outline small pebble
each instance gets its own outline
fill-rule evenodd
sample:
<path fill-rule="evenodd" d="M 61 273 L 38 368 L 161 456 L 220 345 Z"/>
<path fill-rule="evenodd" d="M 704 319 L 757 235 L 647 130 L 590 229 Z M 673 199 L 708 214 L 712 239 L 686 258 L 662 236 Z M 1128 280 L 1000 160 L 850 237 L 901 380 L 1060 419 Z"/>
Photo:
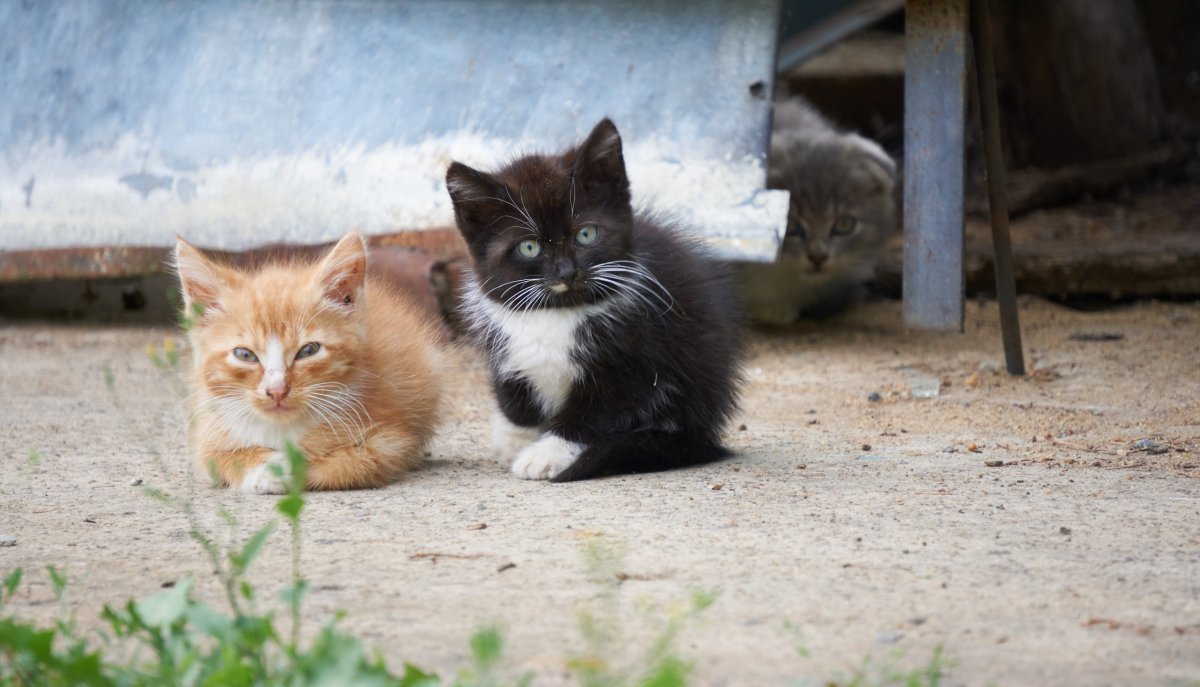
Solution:
<path fill-rule="evenodd" d="M 958 448 L 953 445 L 947 445 L 940 450 L 945 453 L 954 453 L 958 452 Z"/>
<path fill-rule="evenodd" d="M 894 632 L 882 632 L 877 635 L 875 641 L 877 645 L 892 645 L 898 643 L 903 637 L 902 633 L 892 631 Z"/>
<path fill-rule="evenodd" d="M 863 443 L 861 447 L 861 451 L 867 452 L 871 450 L 871 445 L 867 443 Z"/>
<path fill-rule="evenodd" d="M 130 486 L 135 486 L 133 487 L 139 486 L 143 484 L 143 479 L 139 477 L 137 478 L 133 478 L 130 482 Z"/>
<path fill-rule="evenodd" d="M 1000 460 L 989 460 L 984 462 L 984 465 L 988 467 L 1001 467 L 1005 465 L 1004 461 Z"/>
<path fill-rule="evenodd" d="M 878 402 L 882 400 L 881 395 L 877 391 L 873 391 L 868 394 L 867 399 L 870 402 Z"/>
<path fill-rule="evenodd" d="M 738 427 L 738 431 L 747 431 L 747 425 L 743 424 Z"/>
<path fill-rule="evenodd" d="M 0 547 L 11 547 L 16 545 L 17 541 L 16 537 L 9 535 L 0 535 Z"/>
<path fill-rule="evenodd" d="M 1068 535 L 1072 534 L 1072 530 L 1068 527 L 1062 526 L 1059 530 L 1059 534 L 1064 535 Z"/>

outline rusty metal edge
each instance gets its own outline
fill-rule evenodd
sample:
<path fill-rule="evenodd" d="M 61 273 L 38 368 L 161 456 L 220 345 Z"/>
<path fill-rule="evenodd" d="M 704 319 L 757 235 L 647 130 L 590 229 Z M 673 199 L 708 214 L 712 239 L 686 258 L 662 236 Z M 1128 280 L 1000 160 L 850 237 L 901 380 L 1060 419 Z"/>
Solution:
<path fill-rule="evenodd" d="M 0 251 L 0 283 L 63 279 L 92 279 L 142 276 L 162 273 L 170 271 L 171 248 L 154 246 L 103 246 Z M 457 231 L 451 227 L 425 230 L 400 231 L 368 237 L 370 245 L 399 248 L 421 253 L 436 261 L 456 260 L 466 256 L 466 247 Z M 270 259 L 311 256 L 328 247 L 329 243 L 315 245 L 273 244 L 246 251 L 207 251 L 212 255 L 236 265 L 251 266 Z"/>

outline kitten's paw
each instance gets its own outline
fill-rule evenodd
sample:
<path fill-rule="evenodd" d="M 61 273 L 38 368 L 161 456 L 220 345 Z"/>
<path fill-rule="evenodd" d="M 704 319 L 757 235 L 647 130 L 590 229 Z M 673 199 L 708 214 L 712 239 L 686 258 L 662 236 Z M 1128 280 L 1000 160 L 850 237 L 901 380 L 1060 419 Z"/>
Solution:
<path fill-rule="evenodd" d="M 523 479 L 552 479 L 572 464 L 584 449 L 584 445 L 571 442 L 552 434 L 547 434 L 519 452 L 512 466 L 511 470 L 514 475 Z"/>
<path fill-rule="evenodd" d="M 287 480 L 288 466 L 285 456 L 279 452 L 272 452 L 268 457 L 267 461 L 246 471 L 240 485 L 241 492 L 261 495 L 276 494 L 286 494 L 288 490 Z M 270 466 L 279 465 L 283 471 L 282 476 L 276 475 Z"/>
<path fill-rule="evenodd" d="M 756 304 L 749 308 L 750 319 L 764 324 L 781 325 L 792 324 L 798 320 L 798 309 L 794 304 L 776 303 L 766 303 L 764 304 Z"/>
<path fill-rule="evenodd" d="M 498 410 L 493 413 L 491 422 L 492 426 L 491 442 L 497 460 L 505 465 L 511 465 L 521 450 L 538 440 L 539 430 L 533 427 L 522 427 L 512 424 L 503 413 Z"/>

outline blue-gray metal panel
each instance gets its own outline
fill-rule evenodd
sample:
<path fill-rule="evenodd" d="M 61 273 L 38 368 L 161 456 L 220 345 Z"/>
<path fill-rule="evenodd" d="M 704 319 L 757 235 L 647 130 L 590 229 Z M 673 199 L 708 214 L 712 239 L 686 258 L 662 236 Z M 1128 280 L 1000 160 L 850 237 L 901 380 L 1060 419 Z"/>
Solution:
<path fill-rule="evenodd" d="M 905 325 L 921 329 L 962 331 L 964 307 L 964 151 L 967 0 L 908 0 L 906 7 L 904 249 L 903 287 Z"/>
<path fill-rule="evenodd" d="M 786 219 L 786 193 L 763 190 L 780 0 L 432 0 L 339 2 L 334 0 L 61 0 L 38 3 L 0 2 L 0 249 L 131 243 L 166 245 L 178 231 L 205 245 L 238 248 L 270 241 L 326 241 L 355 226 L 367 232 L 446 224 L 451 218 L 441 176 L 451 157 L 479 165 L 494 164 L 529 149 L 556 149 L 578 140 L 603 116 L 613 117 L 625 139 L 636 196 L 682 215 L 727 253 L 750 259 L 772 259 Z"/>

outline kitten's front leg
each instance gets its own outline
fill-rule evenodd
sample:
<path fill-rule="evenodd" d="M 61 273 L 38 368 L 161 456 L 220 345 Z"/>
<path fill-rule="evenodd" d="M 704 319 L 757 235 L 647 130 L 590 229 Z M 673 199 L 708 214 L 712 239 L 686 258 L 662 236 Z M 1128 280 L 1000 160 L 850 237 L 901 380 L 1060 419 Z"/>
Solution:
<path fill-rule="evenodd" d="M 287 493 L 285 480 L 273 474 L 267 465 L 281 465 L 286 472 L 287 462 L 282 453 L 265 447 L 231 448 L 206 447 L 202 455 L 202 464 L 218 484 L 238 486 L 243 492 L 259 494 Z"/>
<path fill-rule="evenodd" d="M 279 494 L 284 494 L 288 492 L 288 479 L 290 472 L 290 467 L 285 454 L 280 451 L 270 451 L 264 462 L 249 469 L 245 473 L 240 484 L 240 489 L 245 493 L 262 495 Z M 279 474 L 272 467 L 278 466 Z"/>
<path fill-rule="evenodd" d="M 497 460 L 507 466 L 512 464 L 522 450 L 537 440 L 541 431 L 536 427 L 524 427 L 516 425 L 509 421 L 503 412 L 498 409 L 493 412 L 491 420 L 491 445 Z"/>
<path fill-rule="evenodd" d="M 751 319 L 764 324 L 777 325 L 789 325 L 796 322 L 799 317 L 799 306 L 794 303 L 779 301 L 751 303 L 747 309 Z"/>
<path fill-rule="evenodd" d="M 586 447 L 584 444 L 573 442 L 551 432 L 547 432 L 536 441 L 520 451 L 513 462 L 511 470 L 514 475 L 521 478 L 535 480 L 543 479 L 547 480 L 552 479 L 573 464 Z"/>
<path fill-rule="evenodd" d="M 505 465 L 511 465 L 521 451 L 537 440 L 540 434 L 541 413 L 534 403 L 532 395 L 527 383 L 517 378 L 493 382 L 496 394 L 497 406 L 491 418 L 491 444 L 497 460 Z"/>

